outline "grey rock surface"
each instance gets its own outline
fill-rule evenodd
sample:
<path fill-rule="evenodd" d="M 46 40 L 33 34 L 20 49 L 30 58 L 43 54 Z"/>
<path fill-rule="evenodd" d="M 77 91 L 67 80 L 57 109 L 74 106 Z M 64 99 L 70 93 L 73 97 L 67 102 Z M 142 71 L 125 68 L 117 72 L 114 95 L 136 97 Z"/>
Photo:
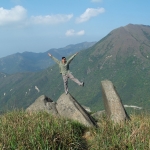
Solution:
<path fill-rule="evenodd" d="M 82 106 L 68 93 L 67 96 L 65 93 L 61 95 L 57 101 L 56 107 L 58 112 L 60 115 L 61 116 L 71 119 L 75 120 L 89 127 L 92 126 L 96 126 L 96 124 L 94 120 Z"/>
<path fill-rule="evenodd" d="M 56 103 L 54 102 L 49 98 L 44 95 L 41 96 L 35 100 L 35 102 L 29 106 L 26 110 L 26 112 L 37 112 L 44 111 L 53 115 L 58 115 L 58 112 L 56 108 Z"/>
<path fill-rule="evenodd" d="M 101 81 L 102 91 L 103 99 L 106 113 L 111 119 L 112 121 L 113 119 L 114 123 L 119 123 L 125 121 L 129 119 L 129 117 L 126 112 L 124 107 L 118 94 L 116 90 L 111 81 L 107 80 L 103 80 L 105 81 Z"/>
<path fill-rule="evenodd" d="M 105 114 L 105 110 L 101 110 L 103 111 L 98 111 L 94 113 L 91 115 L 94 119 L 99 120 L 100 120 L 101 117 Z"/>

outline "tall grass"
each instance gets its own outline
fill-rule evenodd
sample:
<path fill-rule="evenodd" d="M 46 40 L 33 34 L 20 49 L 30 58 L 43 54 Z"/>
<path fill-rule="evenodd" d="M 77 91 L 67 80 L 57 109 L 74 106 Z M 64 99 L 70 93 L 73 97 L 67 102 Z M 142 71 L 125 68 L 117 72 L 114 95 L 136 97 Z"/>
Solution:
<path fill-rule="evenodd" d="M 60 118 L 56 118 L 46 113 L 38 113 L 30 115 L 22 111 L 15 111 L 2 115 L 0 118 L 0 149 L 13 150 L 64 150 L 81 149 L 85 149 L 84 139 L 83 141 L 82 136 L 82 135 L 84 131 L 86 128 L 82 125 L 76 122 L 73 122 L 69 120 Z"/>
<path fill-rule="evenodd" d="M 39 113 L 32 114 L 28 114 L 23 111 L 13 111 L 0 116 L 0 149 L 5 150 L 150 150 L 150 114 L 134 114 L 130 115 L 131 121 L 129 121 L 124 124 L 113 124 L 107 117 L 103 116 L 98 122 L 99 126 L 98 128 L 88 128 L 76 122 L 67 119 L 55 117 L 43 112 Z"/>
<path fill-rule="evenodd" d="M 102 118 L 101 119 L 99 123 L 99 128 L 91 130 L 92 136 L 89 140 L 87 138 L 90 148 L 90 149 L 95 150 L 150 150 L 150 115 L 148 114 L 139 114 L 137 115 L 135 114 L 130 115 L 131 121 L 129 121 L 124 124 L 118 124 L 114 125 L 109 119 L 104 117 Z"/>

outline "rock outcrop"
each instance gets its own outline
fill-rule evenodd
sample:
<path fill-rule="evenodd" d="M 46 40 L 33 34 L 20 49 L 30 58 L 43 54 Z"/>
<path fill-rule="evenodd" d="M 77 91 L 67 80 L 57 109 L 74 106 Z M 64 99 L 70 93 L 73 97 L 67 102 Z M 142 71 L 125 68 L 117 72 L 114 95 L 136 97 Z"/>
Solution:
<path fill-rule="evenodd" d="M 84 124 L 84 125 L 89 127 L 92 126 L 96 126 L 96 122 L 95 121 L 90 115 L 69 93 L 66 96 L 65 92 L 64 94 L 62 94 L 56 102 L 54 102 L 50 99 L 47 97 L 43 95 L 41 96 L 32 104 L 26 109 L 26 112 L 34 112 L 45 111 L 53 115 L 55 115 L 62 116 L 62 117 L 71 119 L 79 122 L 80 123 Z"/>
<path fill-rule="evenodd" d="M 95 126 L 96 124 L 94 120 L 81 105 L 69 94 L 66 95 L 65 93 L 61 95 L 57 101 L 56 107 L 58 112 L 60 115 L 61 116 L 71 119 L 75 120 L 87 126 Z"/>
<path fill-rule="evenodd" d="M 49 98 L 43 95 L 41 96 L 35 100 L 35 102 L 29 106 L 26 110 L 26 112 L 37 112 L 44 111 L 53 115 L 58 115 L 58 112 L 56 108 L 56 103 L 54 102 Z"/>
<path fill-rule="evenodd" d="M 99 120 L 101 119 L 104 114 L 105 116 L 105 110 L 101 110 L 103 111 L 98 111 L 94 113 L 91 115 L 94 119 Z"/>
<path fill-rule="evenodd" d="M 105 81 L 101 81 L 102 91 L 103 99 L 106 113 L 111 119 L 112 120 L 116 123 L 120 123 L 121 122 L 129 119 L 129 117 L 126 112 L 124 107 L 118 94 L 117 93 L 117 92 L 111 81 L 107 80 L 103 80 Z"/>

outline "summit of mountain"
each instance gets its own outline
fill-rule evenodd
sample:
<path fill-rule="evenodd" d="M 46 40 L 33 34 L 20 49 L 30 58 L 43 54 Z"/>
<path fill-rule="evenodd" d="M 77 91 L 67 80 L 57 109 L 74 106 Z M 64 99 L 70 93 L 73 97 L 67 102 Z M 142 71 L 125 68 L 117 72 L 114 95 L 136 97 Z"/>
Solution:
<path fill-rule="evenodd" d="M 112 55 L 112 58 L 116 59 L 116 58 L 120 56 L 127 57 L 130 55 L 135 55 L 138 57 L 142 57 L 143 59 L 147 59 L 146 50 L 144 49 L 148 49 L 150 45 L 149 43 L 150 39 L 150 26 L 128 24 L 127 26 L 121 27 L 118 28 L 112 31 L 105 37 L 96 44 L 98 48 L 93 53 L 93 55 L 99 54 L 102 55 L 106 53 L 107 50 L 107 55 Z M 99 50 L 100 49 L 102 50 Z"/>
<path fill-rule="evenodd" d="M 149 93 L 150 85 L 150 26 L 128 24 L 128 25 L 115 29 L 91 47 L 85 50 L 80 51 L 80 52 L 74 59 L 70 64 L 70 68 L 74 76 L 80 80 L 85 82 L 85 87 L 79 87 L 73 82 L 69 80 L 69 91 L 75 99 L 79 101 L 81 105 L 89 106 L 93 110 L 99 110 L 103 107 L 102 98 L 102 94 L 100 84 L 101 81 L 106 79 L 112 81 L 124 105 L 133 105 L 144 108 L 149 108 L 150 104 L 150 91 Z M 56 101 L 58 98 L 64 91 L 63 83 L 61 75 L 59 73 L 59 67 L 56 65 L 48 68 L 47 69 L 37 73 L 33 73 L 8 75 L 6 78 L 0 79 L 0 98 L 1 108 L 8 108 L 5 106 L 12 106 L 13 103 L 15 107 L 26 107 L 30 105 L 36 98 L 43 94 L 49 96 L 52 100 Z M 15 81 L 13 83 L 12 81 L 14 77 Z M 14 89 L 11 92 L 10 89 Z M 53 54 L 55 57 L 57 56 Z"/>

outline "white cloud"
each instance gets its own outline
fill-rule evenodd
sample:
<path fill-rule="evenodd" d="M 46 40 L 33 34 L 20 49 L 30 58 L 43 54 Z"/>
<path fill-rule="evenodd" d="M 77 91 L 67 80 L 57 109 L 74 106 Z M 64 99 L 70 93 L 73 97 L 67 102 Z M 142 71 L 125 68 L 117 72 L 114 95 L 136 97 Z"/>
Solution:
<path fill-rule="evenodd" d="M 31 18 L 31 22 L 35 24 L 55 24 L 69 21 L 73 16 L 73 14 L 66 15 L 58 14 L 57 15 L 53 15 L 39 16 L 32 16 Z"/>
<path fill-rule="evenodd" d="M 78 31 L 80 32 L 75 32 L 75 30 L 71 29 L 69 30 L 67 30 L 66 35 L 67 36 L 81 36 L 85 34 L 85 31 L 84 30 Z"/>
<path fill-rule="evenodd" d="M 76 22 L 79 23 L 81 23 L 87 21 L 92 17 L 94 17 L 100 14 L 105 12 L 105 9 L 103 8 L 93 9 L 95 8 L 87 8 L 85 12 L 81 15 L 79 16 L 81 17 L 77 18 Z"/>
<path fill-rule="evenodd" d="M 13 8 L 9 10 L 7 9 L 2 8 L 4 7 L 0 7 L 0 25 L 5 25 L 13 23 L 17 23 L 20 22 L 26 18 L 26 9 L 21 6 L 17 5 L 19 6 L 16 6 Z"/>
<path fill-rule="evenodd" d="M 85 34 L 85 32 L 86 31 L 82 30 L 78 32 L 77 31 L 77 35 L 79 35 L 80 36 Z"/>
<path fill-rule="evenodd" d="M 91 2 L 102 2 L 102 0 L 91 0 Z"/>
<path fill-rule="evenodd" d="M 45 24 L 43 25 L 47 24 L 49 25 L 50 24 L 56 24 L 66 22 L 70 20 L 73 16 L 73 14 L 67 14 L 69 15 L 61 14 L 52 15 L 38 16 L 32 16 L 29 18 L 27 18 L 27 10 L 23 7 L 19 5 L 16 6 L 10 9 L 5 9 L 2 7 L 0 7 L 0 26 L 8 25 L 11 24 L 11 25 L 15 23 L 18 25 L 20 25 L 20 23 L 21 23 L 25 25 L 36 24 Z M 17 0 L 13 0 L 15 1 Z"/>
<path fill-rule="evenodd" d="M 72 29 L 68 30 L 67 29 L 66 36 L 71 36 L 75 35 L 75 31 Z"/>

